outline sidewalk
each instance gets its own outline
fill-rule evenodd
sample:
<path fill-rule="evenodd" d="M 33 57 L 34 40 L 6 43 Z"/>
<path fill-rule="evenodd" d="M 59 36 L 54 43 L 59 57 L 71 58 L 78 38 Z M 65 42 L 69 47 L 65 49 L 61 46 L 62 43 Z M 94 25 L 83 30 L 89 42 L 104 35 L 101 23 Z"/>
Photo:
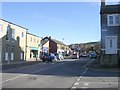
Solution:
<path fill-rule="evenodd" d="M 12 62 L 10 63 L 12 64 L 9 64 L 5 63 L 0 66 L 2 66 L 2 70 L 6 70 L 15 68 L 24 67 L 25 66 L 37 64 L 41 62 L 42 61 L 38 60 L 36 61 L 35 57 L 34 59 L 30 59 L 26 61 Z"/>

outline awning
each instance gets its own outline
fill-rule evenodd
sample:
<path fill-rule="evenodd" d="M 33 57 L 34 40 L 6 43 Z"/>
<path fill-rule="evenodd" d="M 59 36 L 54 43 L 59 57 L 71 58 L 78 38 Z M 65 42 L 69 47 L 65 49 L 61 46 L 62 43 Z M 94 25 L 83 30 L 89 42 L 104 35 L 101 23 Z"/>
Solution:
<path fill-rule="evenodd" d="M 31 50 L 39 50 L 39 48 L 35 47 L 30 47 Z"/>

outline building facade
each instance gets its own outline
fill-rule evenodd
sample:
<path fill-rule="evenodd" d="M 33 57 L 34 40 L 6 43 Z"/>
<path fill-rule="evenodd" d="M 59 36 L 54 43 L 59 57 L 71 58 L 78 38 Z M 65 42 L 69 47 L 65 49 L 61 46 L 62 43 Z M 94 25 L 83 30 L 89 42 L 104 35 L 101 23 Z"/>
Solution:
<path fill-rule="evenodd" d="M 9 63 L 16 61 L 26 60 L 26 39 L 27 29 L 21 26 L 15 24 L 11 22 L 5 21 L 7 20 L 0 19 L 0 61 L 3 63 L 7 63 L 11 64 Z"/>
<path fill-rule="evenodd" d="M 71 49 L 69 47 L 62 42 L 55 39 L 53 39 L 50 37 L 47 37 L 43 38 L 41 42 L 42 44 L 42 52 L 55 53 L 64 53 L 69 51 Z"/>
<path fill-rule="evenodd" d="M 101 64 L 112 65 L 118 65 L 118 63 L 120 60 L 120 4 L 112 5 L 107 5 L 105 4 L 105 0 L 101 0 L 101 9 L 100 13 L 101 17 L 100 15 L 101 19 Z"/>
<path fill-rule="evenodd" d="M 38 57 L 39 59 L 40 55 L 39 57 L 41 49 L 40 45 L 41 41 L 41 38 L 33 34 L 29 33 L 27 33 L 27 57 L 26 55 L 28 61 L 30 58 L 34 58 Z"/>

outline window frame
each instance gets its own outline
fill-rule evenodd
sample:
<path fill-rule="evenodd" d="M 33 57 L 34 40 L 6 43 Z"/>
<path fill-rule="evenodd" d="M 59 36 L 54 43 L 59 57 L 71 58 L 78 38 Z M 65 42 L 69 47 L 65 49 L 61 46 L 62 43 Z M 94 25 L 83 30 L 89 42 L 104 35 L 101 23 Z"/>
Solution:
<path fill-rule="evenodd" d="M 7 26 L 6 37 L 6 41 L 9 41 L 10 39 L 10 29 L 11 29 L 9 25 Z"/>
<path fill-rule="evenodd" d="M 108 14 L 107 17 L 107 22 L 108 26 L 119 26 L 120 24 L 120 22 L 116 23 L 116 18 L 117 16 L 119 20 L 118 21 L 120 20 L 120 14 Z M 111 15 L 113 18 L 113 24 L 110 24 L 110 19 Z"/>
<path fill-rule="evenodd" d="M 24 32 L 21 33 L 22 38 L 24 38 Z"/>

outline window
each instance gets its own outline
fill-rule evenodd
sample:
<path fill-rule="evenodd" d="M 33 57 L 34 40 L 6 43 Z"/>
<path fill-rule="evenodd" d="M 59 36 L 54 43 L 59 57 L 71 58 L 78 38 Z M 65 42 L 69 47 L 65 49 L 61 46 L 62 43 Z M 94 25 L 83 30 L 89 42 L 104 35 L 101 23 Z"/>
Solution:
<path fill-rule="evenodd" d="M 39 40 L 37 40 L 37 43 L 39 43 Z"/>
<path fill-rule="evenodd" d="M 36 39 L 34 39 L 34 42 L 36 42 Z"/>
<path fill-rule="evenodd" d="M 14 52 L 14 47 L 12 47 L 11 50 L 11 52 Z"/>
<path fill-rule="evenodd" d="M 113 16 L 109 16 L 109 24 L 112 25 L 114 24 L 114 20 Z"/>
<path fill-rule="evenodd" d="M 8 52 L 9 49 L 8 46 L 6 46 L 5 51 L 6 52 Z"/>
<path fill-rule="evenodd" d="M 120 25 L 120 20 L 119 22 L 120 18 L 119 16 L 120 16 L 119 14 L 111 14 L 109 15 L 108 15 L 107 19 L 108 17 L 108 26 L 116 26 Z"/>
<path fill-rule="evenodd" d="M 2 26 L 0 23 L 0 31 L 1 33 Z"/>
<path fill-rule="evenodd" d="M 115 17 L 115 23 L 116 25 L 120 25 L 119 23 L 120 21 L 119 20 L 119 16 L 117 14 Z"/>
<path fill-rule="evenodd" d="M 30 40 L 32 43 L 32 36 Z"/>
<path fill-rule="evenodd" d="M 8 24 L 7 29 L 6 36 L 6 40 L 9 40 L 10 34 L 10 26 Z"/>
<path fill-rule="evenodd" d="M 11 50 L 11 60 L 14 60 L 14 47 L 12 47 Z"/>
<path fill-rule="evenodd" d="M 14 42 L 15 31 L 16 30 L 12 29 L 12 41 Z"/>
<path fill-rule="evenodd" d="M 24 32 L 22 32 L 22 36 L 24 39 Z"/>

